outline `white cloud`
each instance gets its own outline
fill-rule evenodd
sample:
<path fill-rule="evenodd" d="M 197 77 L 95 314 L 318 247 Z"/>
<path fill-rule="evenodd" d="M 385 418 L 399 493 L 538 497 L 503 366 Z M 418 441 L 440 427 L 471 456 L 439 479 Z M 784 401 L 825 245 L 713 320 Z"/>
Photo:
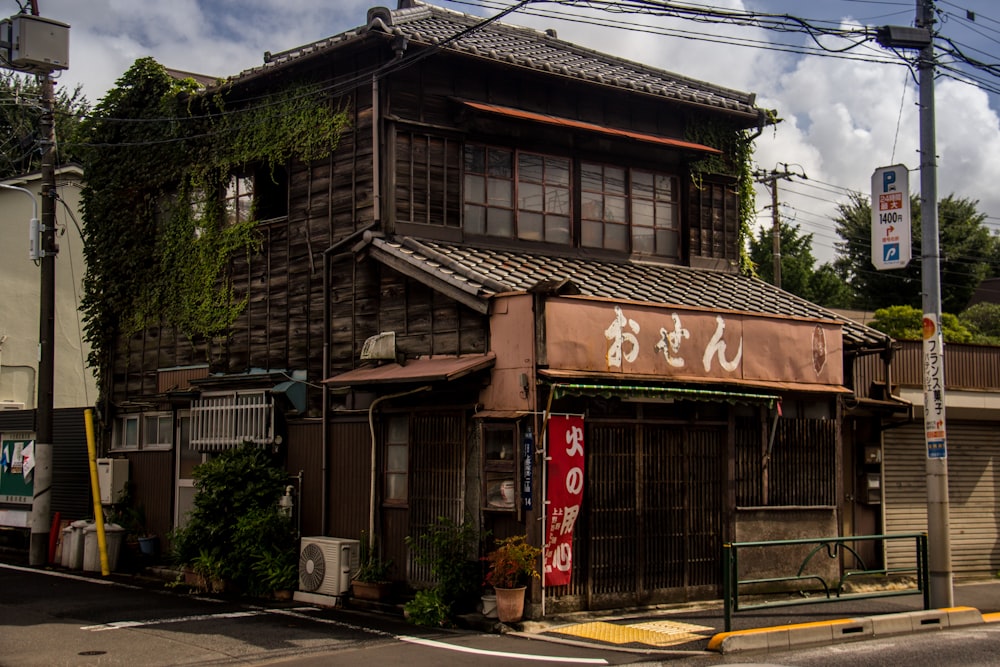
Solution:
<path fill-rule="evenodd" d="M 812 182 L 795 179 L 779 183 L 783 212 L 816 236 L 814 253 L 822 262 L 833 257 L 835 203 L 847 199 L 842 192 L 814 187 L 819 181 L 867 193 L 874 168 L 900 162 L 915 170 L 919 167 L 919 132 L 916 87 L 905 67 L 827 57 L 801 57 L 778 51 L 664 35 L 662 29 L 681 31 L 688 37 L 728 34 L 746 45 L 791 40 L 759 29 L 596 13 L 572 9 L 572 23 L 518 13 L 503 19 L 508 23 L 556 29 L 562 39 L 718 85 L 758 93 L 758 105 L 776 109 L 785 122 L 759 136 L 755 155 L 759 167 L 770 170 L 782 163 L 799 166 Z M 332 10 L 329 3 L 280 3 L 273 0 L 173 0 L 169 2 L 110 0 L 45 0 L 42 15 L 71 24 L 71 68 L 60 77 L 63 85 L 84 84 L 87 97 L 94 103 L 138 57 L 149 56 L 172 68 L 220 76 L 232 75 L 261 63 L 264 51 L 279 52 L 327 37 L 364 23 L 371 0 L 338 0 Z M 936 95 L 939 193 L 980 199 L 980 211 L 1000 217 L 1000 159 L 1000 121 L 985 92 L 967 85 L 941 78 Z M 606 22 L 611 19 L 642 23 L 646 30 L 617 30 L 581 22 L 588 16 Z M 857 51 L 862 55 L 888 54 L 869 44 Z M 728 0 L 712 4 L 742 9 L 744 0 Z M 759 210 L 771 200 L 763 190 L 758 199 Z M 920 176 L 914 170 L 910 188 L 917 192 Z M 468 5 L 454 5 L 455 10 L 471 11 Z"/>

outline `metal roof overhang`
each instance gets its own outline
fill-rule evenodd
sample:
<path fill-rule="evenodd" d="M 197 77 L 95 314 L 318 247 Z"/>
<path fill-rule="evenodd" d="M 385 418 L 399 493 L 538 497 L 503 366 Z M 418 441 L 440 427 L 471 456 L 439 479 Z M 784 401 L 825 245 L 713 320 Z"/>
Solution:
<path fill-rule="evenodd" d="M 542 369 L 538 373 L 566 392 L 570 387 L 589 388 L 585 390 L 577 389 L 582 393 L 604 393 L 642 397 L 654 397 L 701 400 L 772 402 L 781 397 L 770 393 L 758 393 L 754 390 L 785 393 L 792 392 L 839 394 L 852 394 L 851 390 L 840 385 L 823 385 L 793 382 L 730 380 L 724 383 L 735 388 L 718 389 L 720 381 L 701 378 L 680 378 L 672 376 L 624 376 L 620 374 L 565 370 Z M 678 386 L 678 382 L 687 385 L 705 385 L 705 388 L 684 386 Z M 609 384 L 624 381 L 631 384 Z"/>
<path fill-rule="evenodd" d="M 544 124 L 599 133 L 609 136 L 631 139 L 637 141 L 704 153 L 721 154 L 722 151 L 702 144 L 644 133 L 609 127 L 581 121 L 491 104 L 462 100 L 463 105 L 476 110 L 521 120 L 525 120 Z"/>
<path fill-rule="evenodd" d="M 365 385 L 378 385 L 443 381 L 452 381 L 478 371 L 492 367 L 496 360 L 494 352 L 483 355 L 444 356 L 423 357 L 407 361 L 405 365 L 391 363 L 380 366 L 352 370 L 324 380 L 324 384 L 334 387 L 341 387 Z"/>

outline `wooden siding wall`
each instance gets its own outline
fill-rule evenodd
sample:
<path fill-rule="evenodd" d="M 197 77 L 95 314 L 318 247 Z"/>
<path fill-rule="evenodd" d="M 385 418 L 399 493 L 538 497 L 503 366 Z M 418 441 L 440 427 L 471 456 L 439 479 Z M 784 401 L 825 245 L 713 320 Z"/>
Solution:
<path fill-rule="evenodd" d="M 359 539 L 362 532 L 368 530 L 371 464 L 371 440 L 366 415 L 332 422 L 330 426 L 329 456 L 326 482 L 329 489 L 327 528 L 322 534 L 342 538 Z"/>
<path fill-rule="evenodd" d="M 318 420 L 294 420 L 287 424 L 288 445 L 286 467 L 290 477 L 302 472 L 302 481 L 296 501 L 297 505 L 296 510 L 299 514 L 299 527 L 302 535 L 307 536 L 323 535 L 322 518 L 323 448 L 323 435 L 322 422 Z"/>
<path fill-rule="evenodd" d="M 242 373 L 254 368 L 269 369 L 306 370 L 311 381 L 322 380 L 323 302 L 327 287 L 323 283 L 323 252 L 335 242 L 374 220 L 372 189 L 372 117 L 370 85 L 366 84 L 338 102 L 351 113 L 351 123 L 331 157 L 309 165 L 294 163 L 289 167 L 289 216 L 260 225 L 263 242 L 260 252 L 248 258 L 237 254 L 230 268 L 235 300 L 249 296 L 247 308 L 227 334 L 208 341 L 190 339 L 169 327 L 149 327 L 124 342 L 124 352 L 115 356 L 112 372 L 111 394 L 113 403 L 145 399 L 157 395 L 157 369 L 209 362 L 211 373 Z M 319 413 L 319 393 L 310 391 L 311 414 Z M 345 275 L 338 275 L 333 281 L 344 281 Z M 353 277 L 347 268 L 347 281 Z"/>
<path fill-rule="evenodd" d="M 136 508 L 142 508 L 145 518 L 147 531 L 156 534 L 164 541 L 173 526 L 174 462 L 176 454 L 175 450 L 128 453 L 125 457 L 129 460 L 129 486 L 134 498 L 133 503 Z"/>
<path fill-rule="evenodd" d="M 944 361 L 946 389 L 1000 391 L 1000 347 L 946 343 Z M 923 387 L 923 358 L 922 341 L 896 341 L 891 368 L 891 383 L 894 388 L 901 386 Z M 873 386 L 885 385 L 884 366 L 879 355 L 869 355 L 856 359 L 854 366 L 854 382 L 859 396 L 871 392 Z"/>

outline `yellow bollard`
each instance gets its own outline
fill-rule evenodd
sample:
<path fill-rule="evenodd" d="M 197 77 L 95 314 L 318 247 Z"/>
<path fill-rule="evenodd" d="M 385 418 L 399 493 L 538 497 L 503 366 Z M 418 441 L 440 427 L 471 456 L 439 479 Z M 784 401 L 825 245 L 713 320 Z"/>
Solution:
<path fill-rule="evenodd" d="M 96 447 L 94 433 L 92 410 L 87 408 L 84 412 L 92 492 L 94 512 L 96 524 L 102 576 L 107 576 L 111 573 L 108 561 L 104 516 L 102 508 L 96 460 Z"/>

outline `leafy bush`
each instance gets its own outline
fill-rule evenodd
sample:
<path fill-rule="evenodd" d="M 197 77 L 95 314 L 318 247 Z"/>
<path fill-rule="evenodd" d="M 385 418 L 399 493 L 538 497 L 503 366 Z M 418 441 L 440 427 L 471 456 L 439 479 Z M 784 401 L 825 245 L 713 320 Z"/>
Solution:
<path fill-rule="evenodd" d="M 474 609 L 481 594 L 482 568 L 477 556 L 479 547 L 479 537 L 475 527 L 469 519 L 459 525 L 447 517 L 440 517 L 427 529 L 426 533 L 416 538 L 407 537 L 407 545 L 413 550 L 415 562 L 429 567 L 432 579 L 436 582 L 434 589 L 441 600 L 446 606 L 449 614 L 465 613 Z"/>
<path fill-rule="evenodd" d="M 173 558 L 179 565 L 190 567 L 207 578 L 225 579 L 250 595 L 265 595 L 277 588 L 294 588 L 297 572 L 296 535 L 291 521 L 278 510 L 277 503 L 286 482 L 286 473 L 274 463 L 269 454 L 258 446 L 246 444 L 227 451 L 196 467 L 193 474 L 198 491 L 187 524 L 172 535 Z"/>
<path fill-rule="evenodd" d="M 429 627 L 445 627 L 450 625 L 450 606 L 443 600 L 439 587 L 417 591 L 414 599 L 404 604 L 404 610 L 408 621 L 414 624 Z"/>
<path fill-rule="evenodd" d="M 527 543 L 525 535 L 516 535 L 498 541 L 496 548 L 486 556 L 490 567 L 485 581 L 496 588 L 514 588 L 527 585 L 530 580 L 541 576 L 535 566 L 542 550 Z"/>
<path fill-rule="evenodd" d="M 902 305 L 877 309 L 870 324 L 874 328 L 879 330 L 898 340 L 922 340 L 923 314 L 921 310 L 912 306 Z M 941 327 L 945 342 L 964 343 L 971 342 L 973 335 L 959 320 L 956 316 L 950 313 L 942 313 L 941 320 Z"/>

